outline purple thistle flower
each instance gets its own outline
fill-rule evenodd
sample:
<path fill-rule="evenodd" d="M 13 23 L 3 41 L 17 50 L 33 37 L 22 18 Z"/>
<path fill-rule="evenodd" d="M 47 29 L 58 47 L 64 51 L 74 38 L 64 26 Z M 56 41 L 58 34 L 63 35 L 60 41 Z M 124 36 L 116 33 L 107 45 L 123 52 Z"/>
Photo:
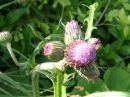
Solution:
<path fill-rule="evenodd" d="M 53 49 L 52 43 L 46 43 L 44 47 L 44 55 L 48 55 L 47 56 L 51 54 L 52 53 L 52 49 Z"/>
<path fill-rule="evenodd" d="M 92 44 L 97 51 L 101 46 L 101 42 L 100 39 L 96 38 L 90 38 L 88 41 L 88 43 Z"/>
<path fill-rule="evenodd" d="M 91 44 L 86 42 L 82 40 L 77 40 L 75 41 L 71 43 L 70 43 L 66 49 L 65 54 L 65 58 L 68 63 L 74 67 L 84 67 L 90 64 L 94 61 L 95 61 L 96 57 L 96 50 L 95 49 Z"/>
<path fill-rule="evenodd" d="M 46 43 L 44 47 L 43 46 L 43 51 L 44 55 L 48 57 L 50 59 L 54 61 L 58 61 L 62 59 L 64 55 L 64 52 L 65 46 L 62 42 L 58 41 L 51 41 L 53 42 Z"/>
<path fill-rule="evenodd" d="M 74 20 L 71 20 L 69 23 L 68 21 L 65 27 L 65 36 L 64 34 L 65 40 L 64 38 L 65 41 L 66 46 L 67 45 L 75 40 L 80 39 L 82 39 L 82 32 L 79 25 L 78 26 L 78 22 Z"/>

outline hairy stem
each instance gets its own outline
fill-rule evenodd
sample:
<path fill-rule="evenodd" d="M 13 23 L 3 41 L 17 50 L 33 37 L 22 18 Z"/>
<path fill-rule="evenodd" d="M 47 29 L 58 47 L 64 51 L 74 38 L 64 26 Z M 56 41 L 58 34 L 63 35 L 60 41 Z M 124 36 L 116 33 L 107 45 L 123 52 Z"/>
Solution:
<path fill-rule="evenodd" d="M 31 74 L 33 75 L 31 77 L 32 83 L 32 91 L 33 97 L 40 97 L 39 88 L 39 74 L 35 72 Z"/>
<path fill-rule="evenodd" d="M 60 71 L 58 71 L 55 78 L 56 78 L 54 81 L 54 97 L 66 97 L 66 87 L 62 84 L 64 84 L 64 73 Z"/>
<path fill-rule="evenodd" d="M 14 54 L 11 47 L 11 43 L 7 42 L 9 43 L 6 43 L 6 46 L 9 52 L 9 53 L 13 60 L 16 65 L 16 66 L 20 66 L 19 63 Z"/>

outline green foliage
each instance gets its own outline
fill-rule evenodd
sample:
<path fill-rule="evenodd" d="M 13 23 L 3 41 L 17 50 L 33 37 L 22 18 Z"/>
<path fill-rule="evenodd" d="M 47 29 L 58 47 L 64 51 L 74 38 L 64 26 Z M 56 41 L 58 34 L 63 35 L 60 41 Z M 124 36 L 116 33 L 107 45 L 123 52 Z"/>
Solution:
<path fill-rule="evenodd" d="M 110 90 L 125 91 L 130 91 L 129 86 L 130 88 L 130 77 L 129 73 L 124 70 L 121 70 L 123 69 L 116 67 L 112 67 L 114 68 L 110 68 L 105 72 L 104 77 L 104 82 L 106 83 Z"/>
<path fill-rule="evenodd" d="M 130 0 L 111 0 L 110 4 L 107 8 L 103 16 L 102 15 L 105 8 L 109 0 L 13 0 L 15 1 L 7 0 L 0 0 L 0 31 L 6 30 L 10 31 L 13 37 L 12 42 L 12 47 L 15 54 L 17 58 L 20 62 L 23 62 L 20 68 L 17 68 L 13 62 L 6 49 L 3 45 L 0 45 L 0 97 L 32 97 L 31 80 L 30 70 L 38 63 L 50 61 L 42 54 L 42 48 L 45 43 L 51 40 L 58 40 L 63 42 L 64 36 L 64 25 L 68 20 L 74 19 L 78 21 L 81 26 L 84 33 L 88 24 L 84 22 L 86 18 L 89 14 L 89 9 L 85 6 L 88 6 L 96 2 L 98 3 L 98 7 L 95 12 L 94 23 L 97 29 L 93 29 L 92 37 L 96 37 L 100 38 L 102 42 L 102 46 L 97 55 L 97 61 L 101 74 L 98 80 L 93 82 L 89 82 L 84 79 L 76 76 L 64 84 L 67 86 L 67 91 L 69 96 L 73 95 L 77 95 L 84 96 L 94 92 L 115 91 L 119 91 L 130 92 L 130 31 Z M 43 72 L 43 74 L 48 74 L 48 76 L 40 75 L 40 83 L 39 81 L 41 97 L 49 96 L 53 96 L 53 92 L 52 84 L 48 78 L 46 78 L 50 76 L 47 72 Z M 101 20 L 96 24 L 100 16 L 102 16 Z M 71 72 L 71 69 L 68 70 Z"/>
<path fill-rule="evenodd" d="M 13 10 L 7 14 L 5 18 L 5 22 L 6 26 L 11 25 L 16 22 L 16 21 L 20 19 L 21 16 L 25 13 L 26 9 L 24 8 L 19 8 L 21 9 L 17 9 Z"/>

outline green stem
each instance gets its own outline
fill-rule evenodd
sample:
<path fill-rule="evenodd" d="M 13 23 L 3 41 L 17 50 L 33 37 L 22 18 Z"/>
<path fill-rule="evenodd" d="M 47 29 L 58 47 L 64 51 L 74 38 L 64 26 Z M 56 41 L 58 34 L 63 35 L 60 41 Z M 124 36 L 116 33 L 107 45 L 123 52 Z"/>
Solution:
<path fill-rule="evenodd" d="M 4 8 L 13 4 L 17 2 L 17 0 L 13 1 L 2 5 L 0 6 L 0 10 Z"/>
<path fill-rule="evenodd" d="M 32 89 L 33 97 L 40 97 L 39 88 L 39 74 L 35 72 L 31 74 L 33 75 L 31 77 L 32 83 Z"/>
<path fill-rule="evenodd" d="M 9 52 L 9 53 L 13 60 L 16 65 L 16 66 L 20 66 L 19 63 L 14 54 L 11 47 L 11 43 L 7 42 L 9 43 L 6 43 L 7 48 Z"/>
<path fill-rule="evenodd" d="M 64 84 L 64 73 L 60 71 L 57 71 L 56 78 L 54 81 L 54 97 L 66 97 L 66 87 L 62 84 Z"/>
<path fill-rule="evenodd" d="M 23 58 L 27 60 L 28 58 L 27 57 L 17 50 L 13 48 L 12 47 L 13 52 L 17 53 L 18 54 Z"/>
<path fill-rule="evenodd" d="M 95 24 L 95 26 L 98 26 L 99 22 L 100 22 L 107 10 L 109 5 L 110 5 L 111 1 L 112 0 L 108 0 L 106 5 L 101 15 L 98 19 Z"/>
<path fill-rule="evenodd" d="M 94 13 L 97 7 L 97 3 L 94 3 L 94 4 L 90 6 L 89 17 L 87 19 L 88 25 L 85 35 L 85 40 L 89 39 L 91 36 L 92 30 L 94 29 L 93 22 L 94 17 Z"/>

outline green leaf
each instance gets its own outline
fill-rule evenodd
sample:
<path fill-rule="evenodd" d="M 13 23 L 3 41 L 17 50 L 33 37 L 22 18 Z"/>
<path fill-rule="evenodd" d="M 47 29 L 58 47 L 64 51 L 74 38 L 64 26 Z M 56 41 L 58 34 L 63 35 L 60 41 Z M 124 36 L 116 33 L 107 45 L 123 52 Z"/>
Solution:
<path fill-rule="evenodd" d="M 119 39 L 115 41 L 113 41 L 113 44 L 112 42 L 111 47 L 113 51 L 119 51 L 121 47 L 123 44 L 124 40 Z"/>
<path fill-rule="evenodd" d="M 4 84 L 9 86 L 10 87 L 12 88 L 10 89 L 14 88 L 14 89 L 22 91 L 23 93 L 29 96 L 30 95 L 28 90 L 21 85 L 20 84 L 20 83 L 14 80 L 5 74 L 1 72 L 0 73 L 0 79 L 4 81 L 3 82 Z M 3 92 L 5 92 L 4 90 Z M 8 83 L 8 84 L 7 85 L 7 83 Z M 6 93 L 7 93 L 7 92 L 6 91 Z"/>
<path fill-rule="evenodd" d="M 9 12 L 5 18 L 5 23 L 6 25 L 10 25 L 14 23 L 18 20 L 19 20 L 21 16 L 25 13 L 26 9 L 27 8 L 18 8 L 20 9 L 16 9 Z"/>
<path fill-rule="evenodd" d="M 28 25 L 28 26 L 31 30 L 34 35 L 38 38 L 42 40 L 43 38 L 41 34 L 41 32 L 40 34 L 37 30 L 36 32 L 33 27 L 29 24 Z"/>
<path fill-rule="evenodd" d="M 74 79 L 75 73 L 70 73 L 72 74 L 66 74 L 66 79 L 64 80 L 66 80 L 64 84 L 64 86 L 68 87 L 72 87 L 76 82 Z"/>
<path fill-rule="evenodd" d="M 4 97 L 14 97 L 12 94 L 5 90 L 1 88 L 0 87 L 0 91 L 9 96 L 1 96 Z"/>
<path fill-rule="evenodd" d="M 34 68 L 36 64 L 35 58 L 37 54 L 39 54 L 42 48 L 45 43 L 45 40 L 44 40 L 40 42 L 39 43 L 35 48 L 31 56 L 30 63 L 31 66 L 29 67 Z"/>
<path fill-rule="evenodd" d="M 122 4 L 126 3 L 128 0 L 118 0 L 119 3 Z"/>
<path fill-rule="evenodd" d="M 0 18 L 0 28 L 4 23 L 4 16 L 1 15 Z"/>
<path fill-rule="evenodd" d="M 50 33 L 50 29 L 49 25 L 40 21 L 38 25 L 40 29 L 41 29 L 43 34 L 45 35 L 51 34 Z M 44 32 L 45 33 L 43 33 L 43 32 Z"/>
<path fill-rule="evenodd" d="M 70 0 L 55 0 L 54 4 L 55 3 L 55 7 L 57 4 L 56 3 L 58 3 L 62 5 L 63 7 L 67 6 L 71 4 Z"/>
<path fill-rule="evenodd" d="M 44 39 L 51 40 L 63 41 L 64 37 L 62 34 L 51 34 L 49 35 Z"/>
<path fill-rule="evenodd" d="M 125 40 L 130 40 L 130 32 L 129 34 L 130 30 L 130 29 L 128 25 L 123 28 L 123 29 Z M 130 21 L 130 20 L 129 19 L 129 21 Z"/>
<path fill-rule="evenodd" d="M 125 45 L 121 47 L 120 52 L 122 54 L 127 56 L 130 55 L 130 46 L 129 45 Z"/>
<path fill-rule="evenodd" d="M 125 3 L 124 6 L 125 9 L 130 11 L 130 4 L 129 3 Z"/>
<path fill-rule="evenodd" d="M 101 80 L 97 80 L 92 82 L 90 82 L 85 79 L 80 79 L 77 85 L 77 88 L 74 89 L 72 93 L 78 94 L 77 93 L 83 96 L 87 95 L 88 93 L 92 93 L 98 91 L 107 91 L 108 89 L 108 88 L 105 83 Z"/>
<path fill-rule="evenodd" d="M 113 67 L 109 69 L 105 72 L 104 77 L 104 81 L 110 90 L 114 90 L 125 91 L 130 91 L 130 74 L 125 71 L 122 69 L 118 67 Z"/>
<path fill-rule="evenodd" d="M 116 52 L 110 51 L 107 57 L 109 60 L 114 60 L 116 62 L 120 62 L 122 59 Z"/>
<path fill-rule="evenodd" d="M 18 32 L 15 32 L 14 37 L 14 41 L 16 42 L 20 42 L 18 41 L 23 40 L 24 37 L 22 33 Z"/>
<path fill-rule="evenodd" d="M 106 16 L 106 21 L 112 21 L 113 19 L 114 18 L 122 24 L 124 25 L 129 23 L 127 19 L 126 11 L 125 11 L 123 7 L 122 9 L 118 10 L 120 9 L 115 9 L 109 12 Z M 124 19 L 125 19 L 125 20 L 124 21 Z"/>
<path fill-rule="evenodd" d="M 110 11 L 106 16 L 106 21 L 112 21 L 114 19 L 112 18 L 116 18 L 118 16 L 119 10 L 118 9 L 114 9 Z"/>
<path fill-rule="evenodd" d="M 123 7 L 119 12 L 118 16 L 120 20 L 120 23 L 125 24 L 123 25 L 127 24 L 128 21 L 127 20 L 127 16 L 125 11 Z M 124 20 L 125 18 L 126 20 Z"/>

